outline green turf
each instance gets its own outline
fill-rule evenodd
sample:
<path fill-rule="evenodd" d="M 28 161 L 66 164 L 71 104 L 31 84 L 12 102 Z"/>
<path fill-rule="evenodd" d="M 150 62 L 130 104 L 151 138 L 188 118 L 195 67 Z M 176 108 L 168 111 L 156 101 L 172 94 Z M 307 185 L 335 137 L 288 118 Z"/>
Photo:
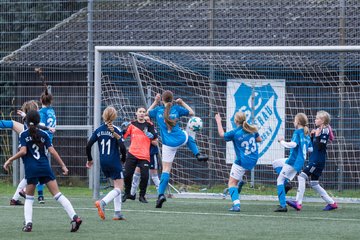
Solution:
<path fill-rule="evenodd" d="M 78 214 L 84 219 L 83 224 L 78 233 L 69 233 L 70 221 L 61 206 L 53 200 L 47 197 L 45 206 L 34 202 L 33 233 L 21 233 L 23 218 L 23 206 L 9 206 L 9 199 L 11 195 L 5 196 L 1 194 L 0 203 L 0 224 L 1 239 L 97 239 L 101 240 L 110 239 L 169 239 L 173 240 L 182 239 L 295 239 L 310 239 L 314 240 L 321 239 L 358 239 L 360 215 L 360 204 L 341 204 L 339 209 L 329 212 L 321 211 L 325 204 L 313 203 L 305 203 L 302 212 L 297 212 L 291 209 L 286 213 L 274 213 L 273 211 L 276 207 L 277 202 L 242 201 L 242 213 L 231 213 L 227 210 L 231 205 L 230 200 L 174 199 L 168 199 L 162 209 L 155 209 L 155 199 L 149 199 L 149 204 L 143 204 L 138 201 L 128 200 L 123 206 L 123 212 L 128 220 L 124 221 L 115 221 L 111 220 L 114 205 L 110 204 L 106 211 L 107 217 L 105 221 L 100 220 L 94 207 L 92 197 L 80 197 L 64 188 L 63 193 L 68 196 Z"/>

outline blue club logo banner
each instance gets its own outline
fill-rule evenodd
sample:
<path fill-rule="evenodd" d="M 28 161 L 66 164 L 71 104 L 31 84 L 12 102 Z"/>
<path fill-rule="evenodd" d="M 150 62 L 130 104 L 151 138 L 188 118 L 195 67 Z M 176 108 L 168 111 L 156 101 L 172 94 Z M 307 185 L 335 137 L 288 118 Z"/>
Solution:
<path fill-rule="evenodd" d="M 259 156 L 258 164 L 271 164 L 276 159 L 284 157 L 284 151 L 277 142 L 277 135 L 284 135 L 285 103 L 285 80 L 258 80 L 254 79 L 250 80 L 244 79 L 232 79 L 227 81 L 227 124 L 226 131 L 229 131 L 235 128 L 234 117 L 237 111 L 245 112 L 248 122 L 257 125 L 259 133 L 263 140 L 264 141 L 258 144 Z M 228 142 L 226 158 L 227 163 L 232 163 L 236 157 L 232 142 Z"/>

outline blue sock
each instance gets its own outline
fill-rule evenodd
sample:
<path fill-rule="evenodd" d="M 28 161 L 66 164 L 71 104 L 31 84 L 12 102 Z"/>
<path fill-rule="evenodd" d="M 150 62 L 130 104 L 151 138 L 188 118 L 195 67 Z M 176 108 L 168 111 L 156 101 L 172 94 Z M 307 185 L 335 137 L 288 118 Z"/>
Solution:
<path fill-rule="evenodd" d="M 243 185 L 244 185 L 244 181 L 242 180 L 240 180 L 238 184 L 238 192 L 240 195 Z"/>
<path fill-rule="evenodd" d="M 193 137 L 189 136 L 188 139 L 187 144 L 188 148 L 192 151 L 195 156 L 199 153 L 199 151 L 195 141 Z"/>
<path fill-rule="evenodd" d="M 44 186 L 43 184 L 39 184 L 38 182 L 37 186 L 38 196 L 43 196 L 43 192 Z"/>
<path fill-rule="evenodd" d="M 234 206 L 240 206 L 239 196 L 237 187 L 230 187 L 229 189 L 229 193 Z"/>
<path fill-rule="evenodd" d="M 279 202 L 281 207 L 286 207 L 286 198 L 284 185 L 283 184 L 281 185 L 277 185 L 277 190 Z"/>
<path fill-rule="evenodd" d="M 170 174 L 167 172 L 162 172 L 160 180 L 159 188 L 158 189 L 158 193 L 159 195 L 164 194 L 170 178 Z"/>
<path fill-rule="evenodd" d="M 12 129 L 13 127 L 13 121 L 11 120 L 0 120 L 0 129 Z"/>

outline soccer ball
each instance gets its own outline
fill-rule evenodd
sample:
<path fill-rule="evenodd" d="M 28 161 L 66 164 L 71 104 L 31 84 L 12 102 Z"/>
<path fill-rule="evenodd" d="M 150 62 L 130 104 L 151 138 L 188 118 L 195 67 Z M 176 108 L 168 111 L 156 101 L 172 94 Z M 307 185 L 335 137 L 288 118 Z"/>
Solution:
<path fill-rule="evenodd" d="M 193 131 L 196 132 L 200 131 L 203 127 L 203 122 L 201 118 L 197 117 L 191 117 L 188 122 L 188 128 Z"/>

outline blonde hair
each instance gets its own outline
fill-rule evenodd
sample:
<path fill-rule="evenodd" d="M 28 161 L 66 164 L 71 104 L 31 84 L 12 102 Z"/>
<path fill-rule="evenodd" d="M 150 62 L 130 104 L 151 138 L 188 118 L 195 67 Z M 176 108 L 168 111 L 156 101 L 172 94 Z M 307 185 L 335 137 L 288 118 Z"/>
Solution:
<path fill-rule="evenodd" d="M 310 132 L 308 126 L 308 116 L 307 118 L 306 114 L 302 113 L 298 113 L 295 117 L 295 118 L 302 127 L 303 125 L 305 135 L 309 135 Z"/>
<path fill-rule="evenodd" d="M 24 113 L 27 113 L 32 110 L 36 111 L 40 110 L 39 109 L 37 102 L 34 100 L 29 100 L 31 101 L 27 101 L 23 103 L 22 108 L 21 108 Z"/>
<path fill-rule="evenodd" d="M 316 117 L 318 117 L 322 119 L 324 123 L 325 126 L 328 126 L 330 124 L 331 118 L 329 113 L 325 111 L 321 110 L 322 111 L 318 111 L 316 115 Z"/>
<path fill-rule="evenodd" d="M 162 100 L 165 104 L 164 117 L 165 122 L 168 129 L 169 130 L 170 130 L 176 125 L 176 121 L 172 119 L 170 119 L 170 110 L 173 104 L 173 94 L 171 91 L 167 90 L 168 91 L 164 91 L 162 95 Z"/>
<path fill-rule="evenodd" d="M 105 123 L 110 123 L 114 121 L 117 117 L 117 112 L 115 108 L 111 106 L 108 106 L 103 112 L 102 117 Z"/>
<path fill-rule="evenodd" d="M 256 126 L 248 124 L 246 120 L 246 116 L 244 112 L 237 112 L 235 115 L 234 121 L 237 125 L 241 125 L 246 132 L 251 133 L 257 132 L 258 130 Z"/>

